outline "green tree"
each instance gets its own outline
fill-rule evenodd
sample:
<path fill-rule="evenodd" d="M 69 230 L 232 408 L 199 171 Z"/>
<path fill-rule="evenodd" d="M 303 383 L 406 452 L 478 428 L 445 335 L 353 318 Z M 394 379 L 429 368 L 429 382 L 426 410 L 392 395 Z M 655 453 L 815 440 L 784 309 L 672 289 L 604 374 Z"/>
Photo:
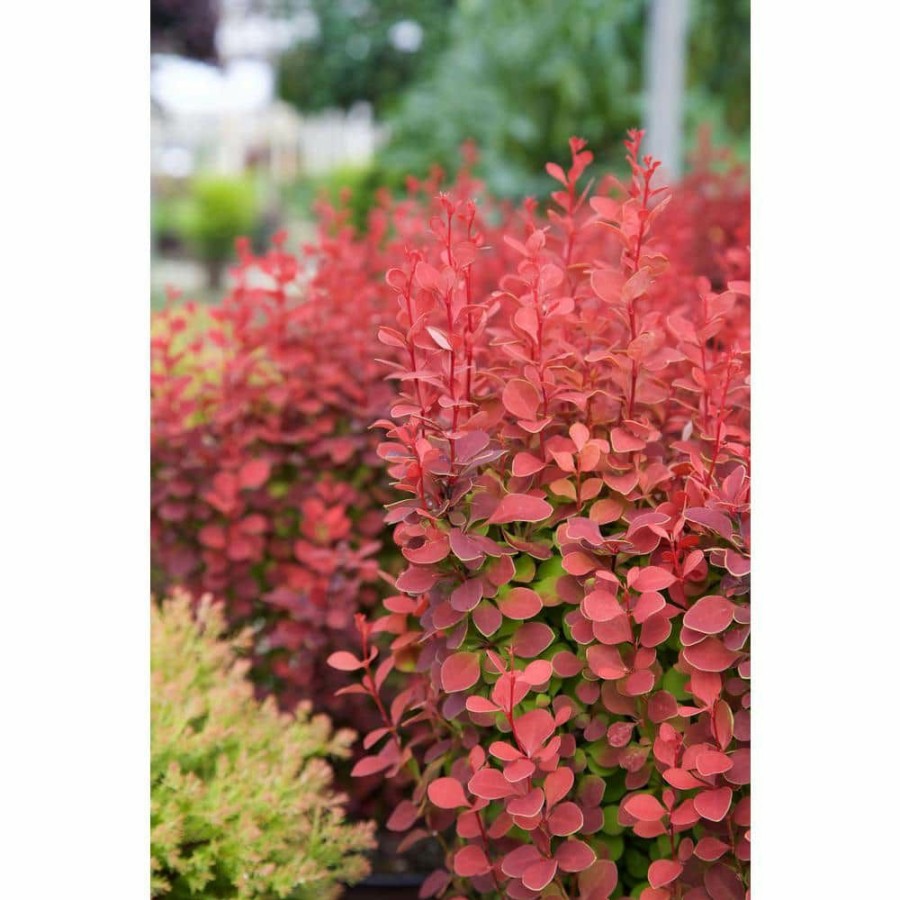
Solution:
<path fill-rule="evenodd" d="M 502 4 L 485 0 L 460 0 L 452 24 L 446 51 L 431 74 L 409 92 L 392 124 L 392 140 L 382 160 L 387 167 L 421 173 L 434 161 L 453 171 L 458 163 L 460 143 L 467 138 L 474 139 L 482 155 L 482 168 L 495 192 L 506 195 L 537 193 L 547 185 L 541 174 L 545 161 L 566 158 L 568 138 L 575 133 L 588 139 L 594 150 L 619 156 L 617 145 L 628 128 L 639 124 L 644 4 L 633 0 L 506 0 Z"/>
<path fill-rule="evenodd" d="M 502 195 L 544 194 L 551 184 L 542 171 L 546 161 L 567 159 L 567 140 L 573 134 L 587 138 L 592 149 L 608 168 L 622 159 L 621 142 L 627 129 L 641 125 L 647 3 L 640 0 L 513 0 L 460 0 L 451 21 L 446 50 L 429 73 L 410 89 L 390 123 L 392 137 L 379 162 L 387 171 L 424 174 L 434 161 L 452 172 L 458 167 L 460 144 L 472 137 L 482 154 L 481 171 L 494 191 Z M 699 122 L 711 120 L 718 141 L 744 138 L 749 121 L 749 0 L 693 0 L 688 51 L 686 121 L 688 143 Z"/>
<path fill-rule="evenodd" d="M 288 0 L 283 11 L 305 9 L 314 13 L 318 26 L 316 35 L 297 43 L 280 58 L 278 74 L 279 95 L 303 112 L 332 108 L 347 108 L 360 101 L 370 102 L 378 114 L 384 113 L 400 93 L 417 77 L 427 70 L 436 53 L 443 48 L 452 0 L 306 0 Z"/>

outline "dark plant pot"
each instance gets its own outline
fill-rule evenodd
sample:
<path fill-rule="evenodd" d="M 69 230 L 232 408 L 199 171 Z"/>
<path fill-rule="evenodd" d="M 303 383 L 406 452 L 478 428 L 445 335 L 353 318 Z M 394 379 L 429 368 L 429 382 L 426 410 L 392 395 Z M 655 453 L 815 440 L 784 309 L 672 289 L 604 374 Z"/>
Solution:
<path fill-rule="evenodd" d="M 385 831 L 378 835 L 378 848 L 372 858 L 372 874 L 354 886 L 346 888 L 345 900 L 376 900 L 381 897 L 399 900 L 415 900 L 422 884 L 431 872 L 443 865 L 443 852 L 436 841 L 429 839 L 421 841 L 404 853 L 397 852 L 403 835 Z"/>
<path fill-rule="evenodd" d="M 418 896 L 421 885 L 427 876 L 423 874 L 379 874 L 375 873 L 355 886 L 346 889 L 344 896 L 345 900 L 375 900 L 382 897 L 394 900 L 415 900 Z"/>

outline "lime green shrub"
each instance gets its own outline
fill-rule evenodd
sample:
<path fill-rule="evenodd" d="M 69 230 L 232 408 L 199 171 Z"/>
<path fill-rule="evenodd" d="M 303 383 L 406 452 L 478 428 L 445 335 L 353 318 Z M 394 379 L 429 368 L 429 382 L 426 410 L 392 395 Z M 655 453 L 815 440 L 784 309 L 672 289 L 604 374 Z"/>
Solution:
<path fill-rule="evenodd" d="M 343 797 L 331 791 L 332 771 L 325 757 L 346 755 L 354 735 L 348 731 L 334 733 L 326 716 L 310 716 L 307 706 L 300 706 L 294 715 L 280 714 L 271 698 L 260 704 L 245 676 L 250 662 L 240 656 L 248 643 L 246 634 L 231 642 L 222 639 L 225 625 L 220 608 L 205 598 L 195 610 L 187 594 L 178 593 L 151 611 L 152 723 L 151 750 L 151 857 L 153 897 L 182 898 L 330 898 L 340 895 L 339 881 L 352 883 L 366 875 L 370 867 L 363 853 L 374 845 L 372 823 L 349 824 L 344 821 Z"/>
<path fill-rule="evenodd" d="M 181 223 L 182 236 L 197 257 L 208 264 L 213 288 L 219 285 L 223 263 L 234 255 L 234 242 L 237 237 L 250 234 L 255 230 L 260 216 L 260 205 L 254 184 L 247 179 L 222 176 L 204 175 L 193 179 Z"/>

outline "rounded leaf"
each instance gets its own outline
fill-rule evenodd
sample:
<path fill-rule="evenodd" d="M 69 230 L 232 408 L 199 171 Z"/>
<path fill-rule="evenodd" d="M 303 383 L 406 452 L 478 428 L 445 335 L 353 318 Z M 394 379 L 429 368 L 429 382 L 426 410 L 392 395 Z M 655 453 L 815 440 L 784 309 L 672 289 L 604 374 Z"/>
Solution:
<path fill-rule="evenodd" d="M 518 675 L 520 679 L 533 687 L 543 684 L 549 680 L 553 673 L 553 668 L 550 662 L 546 660 L 535 660 L 527 665 L 525 669 Z"/>
<path fill-rule="evenodd" d="M 515 522 L 539 522 L 549 517 L 553 511 L 553 507 L 543 498 L 525 494 L 509 494 L 504 496 L 488 520 L 488 524 L 505 524 Z"/>
<path fill-rule="evenodd" d="M 563 871 L 573 873 L 580 872 L 591 866 L 596 859 L 596 854 L 587 844 L 580 840 L 569 838 L 555 852 L 554 857 Z"/>
<path fill-rule="evenodd" d="M 683 648 L 684 659 L 693 667 L 705 672 L 722 672 L 729 668 L 741 654 L 728 650 L 718 638 L 710 636 L 697 643 Z"/>
<path fill-rule="evenodd" d="M 730 625 L 734 618 L 735 605 L 724 597 L 716 595 L 709 595 L 701 598 L 688 609 L 683 618 L 683 624 L 693 630 L 707 634 L 715 634 L 722 631 Z"/>
<path fill-rule="evenodd" d="M 532 421 L 536 420 L 538 409 L 541 399 L 539 392 L 531 383 L 522 379 L 513 379 L 506 384 L 502 394 L 502 403 L 509 413 L 517 418 Z"/>
<path fill-rule="evenodd" d="M 567 836 L 578 832 L 584 824 L 584 816 L 578 805 L 571 801 L 567 801 L 560 804 L 553 809 L 548 817 L 548 824 L 552 834 L 558 836 Z"/>
<path fill-rule="evenodd" d="M 541 857 L 539 852 L 533 844 L 524 844 L 506 854 L 501 863 L 501 871 L 509 877 L 520 878 L 528 867 L 540 861 Z"/>
<path fill-rule="evenodd" d="M 467 845 L 458 851 L 453 857 L 453 869 L 458 876 L 467 878 L 486 874 L 490 871 L 491 867 L 484 850 L 476 845 Z"/>
<path fill-rule="evenodd" d="M 364 664 L 356 657 L 351 653 L 347 651 L 336 651 L 329 656 L 327 660 L 329 666 L 341 671 L 351 672 L 363 668 Z"/>
<path fill-rule="evenodd" d="M 552 807 L 562 799 L 573 787 L 575 778 L 573 770 L 567 766 L 561 766 L 547 775 L 543 785 L 548 807 Z"/>
<path fill-rule="evenodd" d="M 648 566 L 639 570 L 639 574 L 630 586 L 635 590 L 642 593 L 657 591 L 667 588 L 676 581 L 676 577 L 669 571 L 657 566 Z"/>
<path fill-rule="evenodd" d="M 468 784 L 469 791 L 477 797 L 487 800 L 494 800 L 512 796 L 515 792 L 499 770 L 488 768 L 484 768 L 474 773 Z"/>
<path fill-rule="evenodd" d="M 441 681 L 444 690 L 448 692 L 457 692 L 467 690 L 477 683 L 481 674 L 480 659 L 479 654 L 472 652 L 458 652 L 447 658 L 441 666 Z"/>
<path fill-rule="evenodd" d="M 392 831 L 406 831 L 414 824 L 419 817 L 419 811 L 417 806 L 409 800 L 402 800 L 395 808 L 389 817 L 386 823 L 386 827 Z"/>
<path fill-rule="evenodd" d="M 544 796 L 543 791 L 539 788 L 534 788 L 523 796 L 518 796 L 510 800 L 506 805 L 506 810 L 510 815 L 531 818 L 538 815 L 544 805 Z"/>
<path fill-rule="evenodd" d="M 554 641 L 555 636 L 553 630 L 547 625 L 541 622 L 529 622 L 519 628 L 514 635 L 511 642 L 511 646 L 517 657 L 528 659 L 538 656 Z"/>
<path fill-rule="evenodd" d="M 606 622 L 622 615 L 623 611 L 622 607 L 614 593 L 604 588 L 600 588 L 592 591 L 585 596 L 582 602 L 582 610 L 586 618 L 596 622 Z"/>
<path fill-rule="evenodd" d="M 680 875 L 684 868 L 683 864 L 673 860 L 661 859 L 655 861 L 650 864 L 647 878 L 653 888 L 660 888 L 676 880 Z"/>
<path fill-rule="evenodd" d="M 729 850 L 729 845 L 722 841 L 712 836 L 705 836 L 699 840 L 694 850 L 694 854 L 699 858 L 708 862 L 712 862 L 720 858 L 725 852 Z"/>
<path fill-rule="evenodd" d="M 722 821 L 727 813 L 732 801 L 732 790 L 726 786 L 718 789 L 701 792 L 693 798 L 694 809 L 702 817 L 711 821 Z"/>
<path fill-rule="evenodd" d="M 652 794 L 636 794 L 629 797 L 623 802 L 622 807 L 627 813 L 639 821 L 652 822 L 657 821 L 665 815 L 666 811 L 662 804 Z"/>
<path fill-rule="evenodd" d="M 525 587 L 517 587 L 510 590 L 505 596 L 496 598 L 497 606 L 505 617 L 516 620 L 523 620 L 531 618 L 539 613 L 543 607 L 543 603 L 536 591 Z"/>
<path fill-rule="evenodd" d="M 253 459 L 244 463 L 241 467 L 238 473 L 238 480 L 239 486 L 243 489 L 255 489 L 261 487 L 268 480 L 271 469 L 270 463 L 262 459 Z"/>
<path fill-rule="evenodd" d="M 540 891 L 547 886 L 554 877 L 556 873 L 558 865 L 556 860 L 542 860 L 531 865 L 525 870 L 522 876 L 522 880 L 524 885 L 531 890 L 536 891 Z"/>
<path fill-rule="evenodd" d="M 434 780 L 428 787 L 428 797 L 435 806 L 444 809 L 455 809 L 462 806 L 467 807 L 471 805 L 460 782 L 454 778 L 448 777 L 444 777 Z"/>
<path fill-rule="evenodd" d="M 546 709 L 534 709 L 520 716 L 515 719 L 515 727 L 521 747 L 527 755 L 532 756 L 555 731 L 555 723 L 551 714 Z"/>

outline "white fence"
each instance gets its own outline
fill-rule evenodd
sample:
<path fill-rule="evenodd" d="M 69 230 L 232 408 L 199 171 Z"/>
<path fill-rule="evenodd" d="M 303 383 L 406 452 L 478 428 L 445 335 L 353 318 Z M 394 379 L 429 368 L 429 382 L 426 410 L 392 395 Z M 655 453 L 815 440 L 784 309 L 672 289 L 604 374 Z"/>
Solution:
<path fill-rule="evenodd" d="M 362 106 L 348 112 L 332 111 L 303 117 L 287 104 L 276 102 L 264 111 L 238 114 L 177 116 L 154 114 L 152 132 L 152 175 L 184 177 L 201 168 L 224 174 L 239 174 L 252 164 L 269 168 L 273 178 L 281 183 L 302 174 L 320 175 L 342 165 L 364 165 L 370 161 L 385 136 L 384 128 L 375 123 L 369 106 Z"/>

